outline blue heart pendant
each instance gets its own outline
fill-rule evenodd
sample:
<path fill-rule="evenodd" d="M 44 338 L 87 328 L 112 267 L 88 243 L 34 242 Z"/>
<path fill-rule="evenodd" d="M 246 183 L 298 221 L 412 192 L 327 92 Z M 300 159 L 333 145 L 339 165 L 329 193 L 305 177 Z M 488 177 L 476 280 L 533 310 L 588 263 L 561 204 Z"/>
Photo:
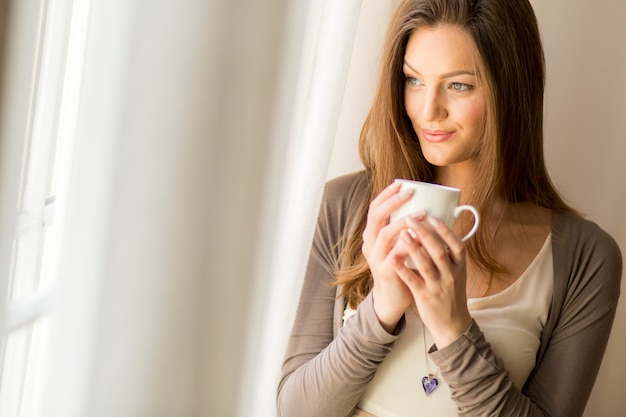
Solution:
<path fill-rule="evenodd" d="M 427 375 L 429 376 L 424 376 L 422 379 L 422 385 L 425 392 L 426 396 L 428 396 L 434 392 L 438 386 L 439 383 L 437 379 L 431 374 Z"/>

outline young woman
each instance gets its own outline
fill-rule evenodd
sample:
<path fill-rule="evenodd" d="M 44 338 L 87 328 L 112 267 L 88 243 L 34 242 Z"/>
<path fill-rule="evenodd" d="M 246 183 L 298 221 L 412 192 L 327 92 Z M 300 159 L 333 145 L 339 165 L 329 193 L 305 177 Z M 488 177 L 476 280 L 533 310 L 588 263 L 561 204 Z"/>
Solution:
<path fill-rule="evenodd" d="M 366 170 L 330 181 L 326 187 L 298 310 L 284 363 L 278 394 L 279 416 L 552 416 L 582 416 L 602 359 L 618 301 L 622 268 L 620 251 L 613 239 L 595 224 L 580 217 L 558 194 L 547 175 L 543 157 L 543 117 L 544 60 L 535 16 L 527 0 L 409 0 L 402 3 L 392 21 L 385 44 L 382 72 L 377 93 L 360 138 L 360 153 Z M 477 206 L 483 219 L 478 233 L 464 244 L 459 238 L 470 226 L 468 219 L 460 219 L 453 230 L 421 212 L 403 221 L 389 223 L 389 215 L 411 197 L 392 183 L 395 178 L 407 178 L 461 188 L 462 203 Z M 404 266 L 407 256 L 415 263 L 415 270 Z"/>

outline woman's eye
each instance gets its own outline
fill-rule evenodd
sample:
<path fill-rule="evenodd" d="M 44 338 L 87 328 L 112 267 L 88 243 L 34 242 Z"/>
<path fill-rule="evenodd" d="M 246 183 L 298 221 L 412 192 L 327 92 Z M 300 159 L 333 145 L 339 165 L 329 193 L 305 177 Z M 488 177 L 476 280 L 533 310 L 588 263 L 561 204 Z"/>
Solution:
<path fill-rule="evenodd" d="M 455 82 L 450 84 L 450 88 L 455 91 L 460 92 L 468 91 L 472 89 L 474 87 L 468 84 Z"/>
<path fill-rule="evenodd" d="M 408 76 L 405 77 L 406 81 L 406 84 L 410 86 L 417 86 L 421 84 L 419 80 L 416 78 Z"/>

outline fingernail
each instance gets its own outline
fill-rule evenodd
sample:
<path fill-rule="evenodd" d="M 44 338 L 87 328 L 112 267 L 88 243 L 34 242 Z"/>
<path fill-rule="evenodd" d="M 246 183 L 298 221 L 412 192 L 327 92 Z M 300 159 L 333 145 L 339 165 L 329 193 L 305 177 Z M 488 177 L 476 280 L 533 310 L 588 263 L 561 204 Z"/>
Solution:
<path fill-rule="evenodd" d="M 408 229 L 402 232 L 400 237 L 404 243 L 411 245 L 415 243 L 414 239 L 418 236 L 416 236 L 415 232 L 410 229 Z"/>
<path fill-rule="evenodd" d="M 420 226 L 421 228 L 421 223 L 422 219 L 411 216 L 406 217 L 406 223 L 409 229 L 413 229 L 412 231 L 417 234 L 417 230 Z"/>
<path fill-rule="evenodd" d="M 406 189 L 401 190 L 399 194 L 400 197 L 405 197 L 414 193 L 413 189 L 409 188 L 404 188 Z"/>
<path fill-rule="evenodd" d="M 433 216 L 428 216 L 427 219 L 430 224 L 434 227 L 438 228 L 442 226 L 442 224 L 443 224 L 441 220 Z"/>
<path fill-rule="evenodd" d="M 412 213 L 410 216 L 411 219 L 418 221 L 422 221 L 426 216 L 426 211 L 422 210 L 415 213 Z"/>

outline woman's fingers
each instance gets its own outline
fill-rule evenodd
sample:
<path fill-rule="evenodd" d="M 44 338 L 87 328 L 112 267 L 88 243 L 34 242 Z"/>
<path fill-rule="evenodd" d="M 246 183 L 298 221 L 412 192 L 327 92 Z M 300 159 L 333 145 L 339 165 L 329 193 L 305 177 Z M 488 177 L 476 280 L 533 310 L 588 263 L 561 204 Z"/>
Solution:
<path fill-rule="evenodd" d="M 396 274 L 408 288 L 416 304 L 420 317 L 433 336 L 438 347 L 446 346 L 463 332 L 471 319 L 467 306 L 465 291 L 466 272 L 465 267 L 465 246 L 444 223 L 417 216 L 407 219 L 405 223 L 407 230 L 400 232 L 400 238 L 404 247 L 414 264 L 415 270 L 407 268 L 404 261 L 393 256 L 390 260 Z M 390 255 L 399 252 L 395 247 Z"/>
<path fill-rule="evenodd" d="M 368 223 L 371 219 L 386 223 L 390 215 L 403 204 L 409 200 L 414 190 L 411 189 L 400 191 L 400 183 L 393 183 L 382 191 L 370 204 L 368 215 Z"/>
<path fill-rule="evenodd" d="M 401 253 L 397 253 L 392 257 L 391 262 L 394 267 L 395 272 L 409 289 L 411 292 L 414 298 L 420 290 L 422 290 L 425 285 L 424 279 L 414 270 L 407 267 L 405 263 L 405 257 Z M 402 235 L 406 235 L 408 232 L 403 230 Z"/>
<path fill-rule="evenodd" d="M 404 222 L 395 222 L 389 225 L 389 217 L 391 213 L 407 201 L 412 193 L 400 193 L 400 184 L 392 184 L 384 190 L 370 203 L 366 225 L 363 235 L 363 253 L 371 271 L 373 282 L 373 290 L 374 308 L 378 318 L 385 329 L 392 330 L 404 312 L 413 301 L 412 293 L 397 275 L 391 262 L 391 254 L 396 252 L 395 246 L 400 232 L 407 227 Z"/>
<path fill-rule="evenodd" d="M 462 264 L 465 262 L 466 250 L 464 243 L 439 219 L 431 216 L 426 219 L 437 234 L 445 246 L 448 253 L 448 256 L 454 264 Z"/>
<path fill-rule="evenodd" d="M 375 208 L 390 197 L 399 192 L 401 187 L 399 183 L 394 182 L 388 186 L 379 194 L 373 199 L 370 205 L 370 208 Z"/>
<path fill-rule="evenodd" d="M 408 217 L 406 223 L 409 228 L 409 233 L 403 234 L 402 238 L 404 243 L 409 249 L 410 256 L 420 275 L 426 278 L 437 278 L 441 269 L 445 266 L 445 261 L 450 262 L 450 256 L 447 247 L 439 236 L 437 235 L 424 223 L 425 219 L 422 217 L 413 217 Z"/>
<path fill-rule="evenodd" d="M 363 235 L 364 242 L 363 247 L 364 252 L 368 252 L 373 249 L 380 237 L 386 238 L 387 240 L 384 246 L 388 251 L 390 247 L 389 242 L 390 239 L 396 240 L 397 233 L 401 228 L 394 225 L 392 229 L 385 230 L 390 214 L 407 201 L 410 197 L 412 192 L 400 192 L 400 184 L 393 183 L 382 191 L 370 204 L 367 217 L 367 223 Z"/>
<path fill-rule="evenodd" d="M 439 278 L 444 274 L 454 274 L 455 270 L 464 266 L 466 249 L 463 243 L 445 224 L 436 218 L 421 215 L 407 218 L 406 223 L 409 233 L 403 234 L 401 238 L 419 274 L 427 279 L 434 278 Z"/>

